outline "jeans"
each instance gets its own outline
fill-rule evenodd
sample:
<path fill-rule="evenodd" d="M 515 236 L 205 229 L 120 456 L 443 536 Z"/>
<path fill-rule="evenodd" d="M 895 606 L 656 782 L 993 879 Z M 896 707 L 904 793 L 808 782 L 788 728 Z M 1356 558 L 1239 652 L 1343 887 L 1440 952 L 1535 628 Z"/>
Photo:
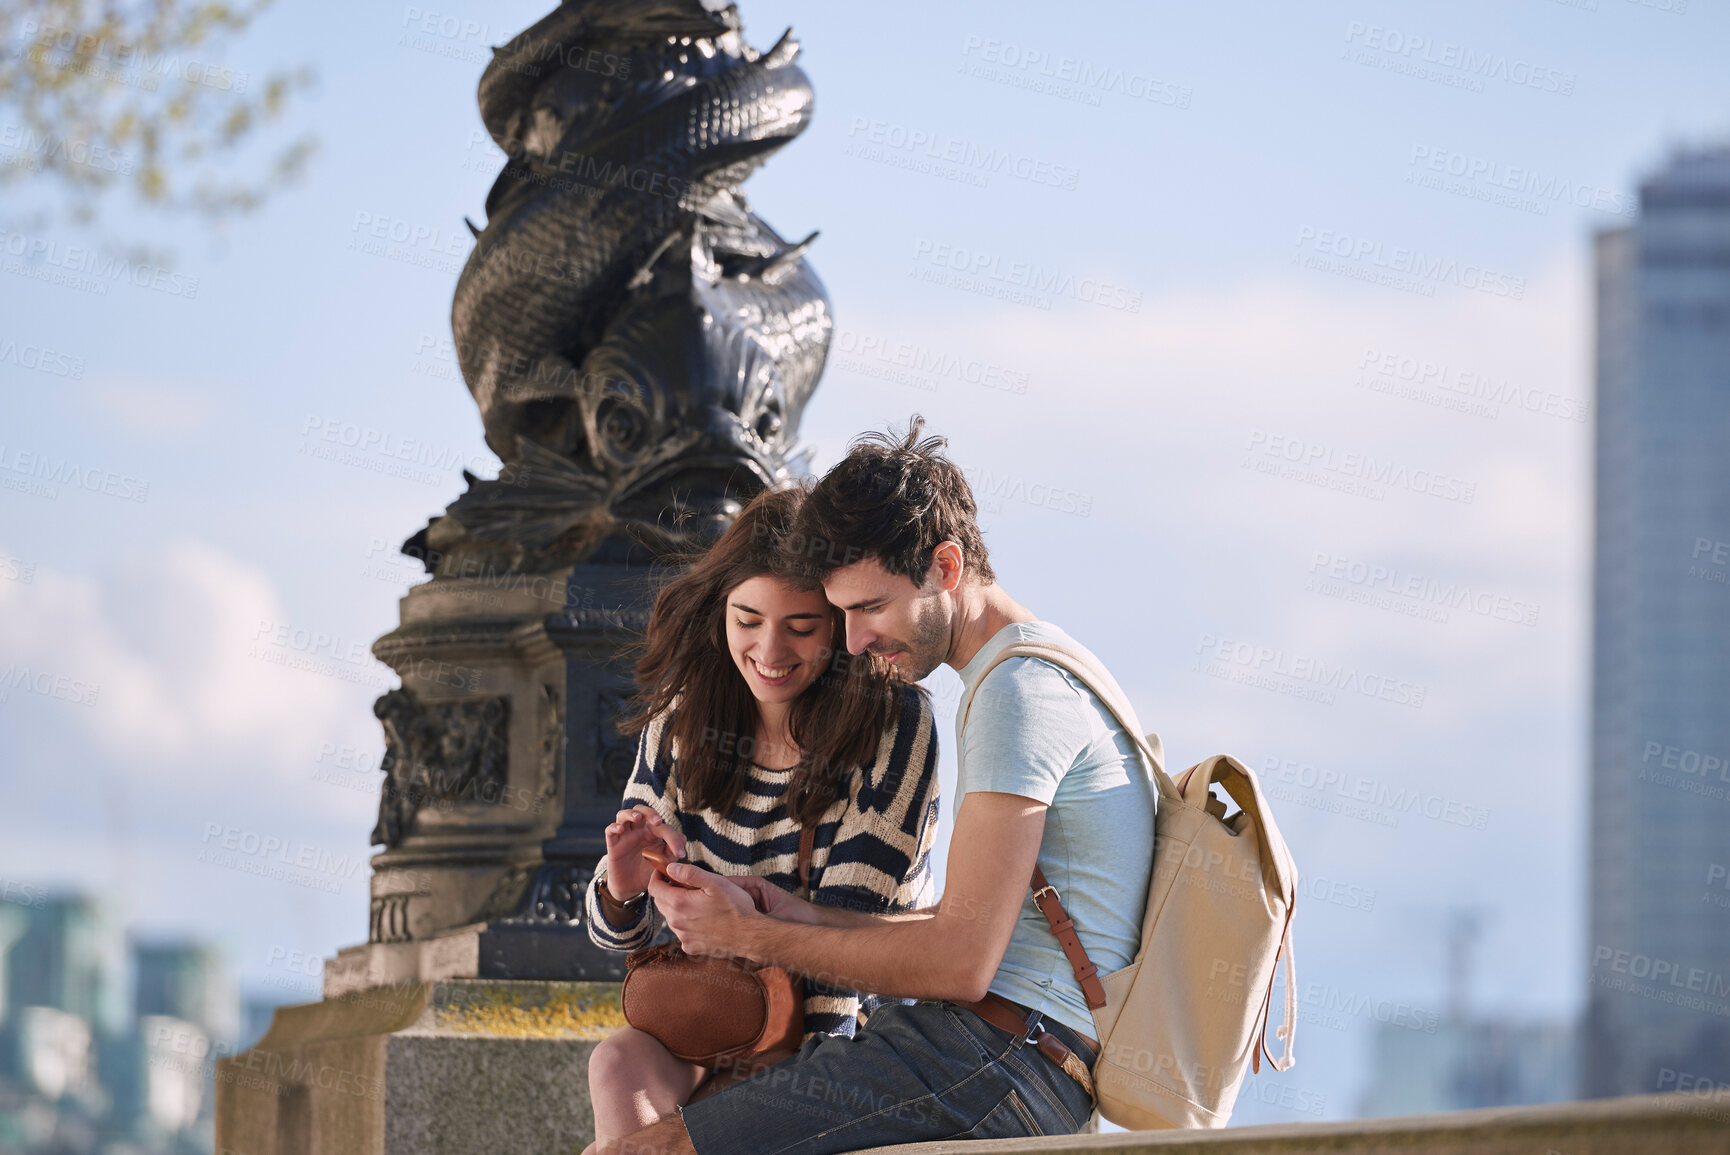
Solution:
<path fill-rule="evenodd" d="M 880 1006 L 854 1037 L 814 1036 L 793 1056 L 728 1089 L 680 1109 L 697 1155 L 824 1155 L 900 1143 L 977 1138 L 1007 1138 L 1080 1132 L 1092 1117 L 1092 1099 L 1077 1082 L 1025 1041 L 944 1000 Z M 1096 1051 L 1066 1026 L 1047 1020 L 1045 1026 L 1092 1068 Z"/>

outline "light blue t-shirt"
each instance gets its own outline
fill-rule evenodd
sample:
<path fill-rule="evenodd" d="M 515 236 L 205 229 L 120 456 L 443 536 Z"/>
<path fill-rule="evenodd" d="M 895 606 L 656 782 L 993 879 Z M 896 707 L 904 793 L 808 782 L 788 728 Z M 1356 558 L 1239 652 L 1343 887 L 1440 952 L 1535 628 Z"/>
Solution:
<path fill-rule="evenodd" d="M 954 806 L 971 790 L 1018 794 L 1049 805 L 1037 861 L 1060 898 L 1101 977 L 1132 962 L 1138 947 L 1152 864 L 1157 793 L 1134 742 L 1103 703 L 1074 676 L 1042 659 L 1016 656 L 995 667 L 978 688 L 964 729 L 957 711 L 958 778 Z M 1096 1033 L 1091 1014 L 1065 954 L 1033 900 L 1029 887 L 1002 961 L 988 989 L 1092 1037 Z M 1013 642 L 1062 640 L 1071 648 L 1084 648 L 1050 622 L 1033 621 L 1008 624 L 991 638 L 960 671 L 963 701 L 995 655 Z"/>

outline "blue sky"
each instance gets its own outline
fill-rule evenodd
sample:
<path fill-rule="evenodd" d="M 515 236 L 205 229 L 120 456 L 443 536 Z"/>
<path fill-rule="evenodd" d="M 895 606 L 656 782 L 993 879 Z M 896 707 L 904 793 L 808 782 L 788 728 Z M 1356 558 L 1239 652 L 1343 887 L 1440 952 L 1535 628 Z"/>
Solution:
<path fill-rule="evenodd" d="M 1584 810 L 1591 409 L 1590 235 L 1626 222 L 1636 184 L 1675 146 L 1725 139 L 1730 17 L 1683 0 L 1473 3 L 796 5 L 768 0 L 744 7 L 747 38 L 763 49 L 792 24 L 818 96 L 815 123 L 745 186 L 753 207 L 786 237 L 822 230 L 811 254 L 837 315 L 837 342 L 802 429 L 822 469 L 860 432 L 923 413 L 974 481 L 995 569 L 1010 593 L 1099 652 L 1179 767 L 1227 750 L 1261 771 L 1307 884 L 1296 929 L 1304 1007 L 1296 1070 L 1245 1095 L 1239 1122 L 1355 1114 L 1378 999 L 1441 1012 L 1448 912 L 1483 911 L 1470 1002 L 1485 1013 L 1560 1019 L 1578 1009 L 1584 982 Z M 0 275 L 0 474 L 20 483 L 0 490 L 0 667 L 53 672 L 64 693 L 11 692 L 0 708 L 0 879 L 100 890 L 140 929 L 220 940 L 249 990 L 301 994 L 315 981 L 283 964 L 365 939 L 365 869 L 381 740 L 369 704 L 395 677 L 364 655 L 416 574 L 393 548 L 461 492 L 460 468 L 496 469 L 445 343 L 454 278 L 501 155 L 481 133 L 473 92 L 489 46 L 534 21 L 546 3 L 281 4 L 221 59 L 254 75 L 306 62 L 319 74 L 279 137 L 310 127 L 322 142 L 302 184 L 217 235 L 114 204 L 103 227 L 171 250 L 175 292 L 118 281 L 101 292 L 38 280 L 11 254 Z M 307 848 L 327 866 L 308 887 L 208 860 L 228 829 Z M 75 462 L 90 487 L 29 488 L 30 456 Z M 350 429 L 373 445 L 353 463 L 319 455 Z M 48 371 L 4 354 L 5 341 L 57 353 Z M 314 637 L 324 673 L 295 668 L 295 637 Z M 373 225 L 426 239 L 368 252 Z M 57 225 L 30 239 L 76 247 L 93 235 Z M 946 669 L 930 682 L 947 717 L 956 685 Z"/>

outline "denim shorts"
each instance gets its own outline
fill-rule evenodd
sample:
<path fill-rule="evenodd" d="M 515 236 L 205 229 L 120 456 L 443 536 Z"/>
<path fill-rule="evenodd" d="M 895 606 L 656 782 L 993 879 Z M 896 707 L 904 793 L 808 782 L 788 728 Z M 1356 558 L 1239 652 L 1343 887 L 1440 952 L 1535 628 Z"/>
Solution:
<path fill-rule="evenodd" d="M 823 1155 L 921 1141 L 1069 1134 L 1081 1131 L 1093 1113 L 1092 1099 L 1077 1082 L 1030 1044 L 947 1001 L 921 1000 L 912 1004 L 889 1004 L 875 1010 L 853 1038 L 824 1035 L 808 1039 L 798 1053 L 736 1085 L 679 1109 L 697 1155 Z M 1091 1067 L 1097 1052 L 1066 1026 L 1047 1020 L 1045 1027 Z"/>

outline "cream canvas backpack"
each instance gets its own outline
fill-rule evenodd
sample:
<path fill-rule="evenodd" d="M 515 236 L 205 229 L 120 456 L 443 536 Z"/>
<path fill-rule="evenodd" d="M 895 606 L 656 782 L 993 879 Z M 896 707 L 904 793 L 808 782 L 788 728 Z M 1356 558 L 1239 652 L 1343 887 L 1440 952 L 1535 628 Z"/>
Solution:
<path fill-rule="evenodd" d="M 1277 1072 L 1294 1064 L 1295 988 L 1290 931 L 1297 871 L 1252 771 L 1231 756 L 1214 755 L 1172 779 L 1163 769 L 1163 749 L 1157 734 L 1142 735 L 1134 710 L 1110 673 L 1091 656 L 1054 642 L 1016 642 L 998 653 L 974 683 L 975 692 L 996 664 L 1019 655 L 1043 659 L 1071 673 L 1103 701 L 1138 745 L 1158 792 L 1154 858 L 1139 948 L 1133 963 L 1100 976 L 1078 945 L 1066 949 L 1091 1010 L 1101 1051 L 1092 1072 L 1099 1114 L 1128 1130 L 1225 1127 L 1248 1068 L 1258 1072 L 1263 1052 Z M 1265 1037 L 1278 961 L 1285 959 L 1283 1056 L 1268 1052 Z M 1035 899 L 1056 933 L 1069 930 L 1059 896 L 1035 867 Z M 1240 809 L 1227 818 L 1225 803 L 1209 793 L 1216 782 Z M 962 706 L 962 727 L 973 702 L 971 692 Z"/>

